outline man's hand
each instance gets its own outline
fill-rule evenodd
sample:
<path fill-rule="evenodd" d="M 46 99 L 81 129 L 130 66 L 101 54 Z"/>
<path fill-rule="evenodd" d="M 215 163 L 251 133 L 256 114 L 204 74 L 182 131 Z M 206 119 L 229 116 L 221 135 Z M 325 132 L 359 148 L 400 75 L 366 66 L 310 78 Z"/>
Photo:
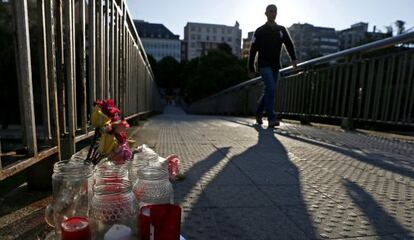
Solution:
<path fill-rule="evenodd" d="M 248 77 L 251 78 L 257 77 L 256 76 L 256 72 L 251 72 L 251 71 L 248 73 Z"/>
<path fill-rule="evenodd" d="M 294 61 L 291 61 L 293 69 L 296 69 L 297 67 L 297 60 L 292 60 Z"/>

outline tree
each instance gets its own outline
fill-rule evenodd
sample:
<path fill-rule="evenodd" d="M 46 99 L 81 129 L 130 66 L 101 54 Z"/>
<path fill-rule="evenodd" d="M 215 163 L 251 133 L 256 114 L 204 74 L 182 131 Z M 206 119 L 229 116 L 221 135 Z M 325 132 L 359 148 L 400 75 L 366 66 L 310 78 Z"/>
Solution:
<path fill-rule="evenodd" d="M 156 59 L 151 55 L 147 55 L 148 61 L 150 65 L 154 75 L 156 75 L 157 69 L 158 68 Z"/>
<path fill-rule="evenodd" d="M 385 26 L 386 32 L 386 33 L 391 35 L 392 37 L 394 30 L 392 26 L 393 25 L 387 25 L 389 26 Z"/>
<path fill-rule="evenodd" d="M 246 65 L 246 61 L 241 61 L 231 53 L 231 48 L 223 44 L 216 49 L 210 50 L 207 55 L 192 60 L 185 66 L 184 73 L 181 75 L 185 78 L 183 86 L 184 93 L 186 100 L 190 102 L 195 101 L 213 94 L 232 86 L 244 81 L 248 79 Z"/>
<path fill-rule="evenodd" d="M 166 88 L 167 91 L 171 91 L 174 88 L 179 88 L 180 86 L 180 64 L 175 58 L 168 56 L 159 61 L 157 64 L 157 73 L 155 76 L 156 80 L 160 87 Z"/>
<path fill-rule="evenodd" d="M 394 23 L 397 29 L 397 33 L 398 35 L 404 33 L 405 31 L 405 22 L 401 20 L 398 20 Z"/>

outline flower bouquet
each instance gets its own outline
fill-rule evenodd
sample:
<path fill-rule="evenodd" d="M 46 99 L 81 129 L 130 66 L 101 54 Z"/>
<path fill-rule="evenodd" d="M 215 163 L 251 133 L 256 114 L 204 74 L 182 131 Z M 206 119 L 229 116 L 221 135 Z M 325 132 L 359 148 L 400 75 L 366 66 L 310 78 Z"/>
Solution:
<path fill-rule="evenodd" d="M 94 108 L 90 119 L 92 124 L 95 128 L 95 132 L 88 153 L 86 160 L 92 162 L 95 166 L 104 158 L 106 157 L 116 165 L 122 164 L 131 159 L 132 155 L 132 152 L 129 146 L 126 131 L 129 125 L 125 119 L 121 117 L 121 112 L 115 105 L 113 99 L 107 99 L 105 100 L 96 100 L 94 103 Z"/>

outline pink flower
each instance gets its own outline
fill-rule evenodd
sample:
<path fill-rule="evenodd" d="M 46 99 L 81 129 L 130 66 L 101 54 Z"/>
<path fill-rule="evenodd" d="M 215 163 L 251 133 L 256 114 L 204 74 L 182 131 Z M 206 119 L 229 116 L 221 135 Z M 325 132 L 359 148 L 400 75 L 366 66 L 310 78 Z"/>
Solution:
<path fill-rule="evenodd" d="M 178 155 L 174 154 L 167 156 L 166 160 L 168 164 L 169 177 L 174 180 L 177 175 L 178 173 L 179 175 L 179 169 L 180 161 L 178 157 Z"/>
<path fill-rule="evenodd" d="M 132 152 L 130 148 L 128 146 L 127 142 L 123 142 L 125 143 L 120 143 L 116 149 L 108 156 L 109 159 L 117 165 L 122 164 L 123 164 L 128 160 L 130 160 L 132 156 Z"/>

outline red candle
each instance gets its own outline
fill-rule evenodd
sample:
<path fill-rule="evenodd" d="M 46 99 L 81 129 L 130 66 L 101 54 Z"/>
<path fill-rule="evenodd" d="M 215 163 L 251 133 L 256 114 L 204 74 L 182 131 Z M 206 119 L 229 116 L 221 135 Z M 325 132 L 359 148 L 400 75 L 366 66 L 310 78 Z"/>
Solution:
<path fill-rule="evenodd" d="M 62 234 L 62 240 L 90 240 L 91 238 L 91 233 L 89 225 L 88 219 L 84 217 L 71 217 L 62 222 L 61 226 Z"/>

